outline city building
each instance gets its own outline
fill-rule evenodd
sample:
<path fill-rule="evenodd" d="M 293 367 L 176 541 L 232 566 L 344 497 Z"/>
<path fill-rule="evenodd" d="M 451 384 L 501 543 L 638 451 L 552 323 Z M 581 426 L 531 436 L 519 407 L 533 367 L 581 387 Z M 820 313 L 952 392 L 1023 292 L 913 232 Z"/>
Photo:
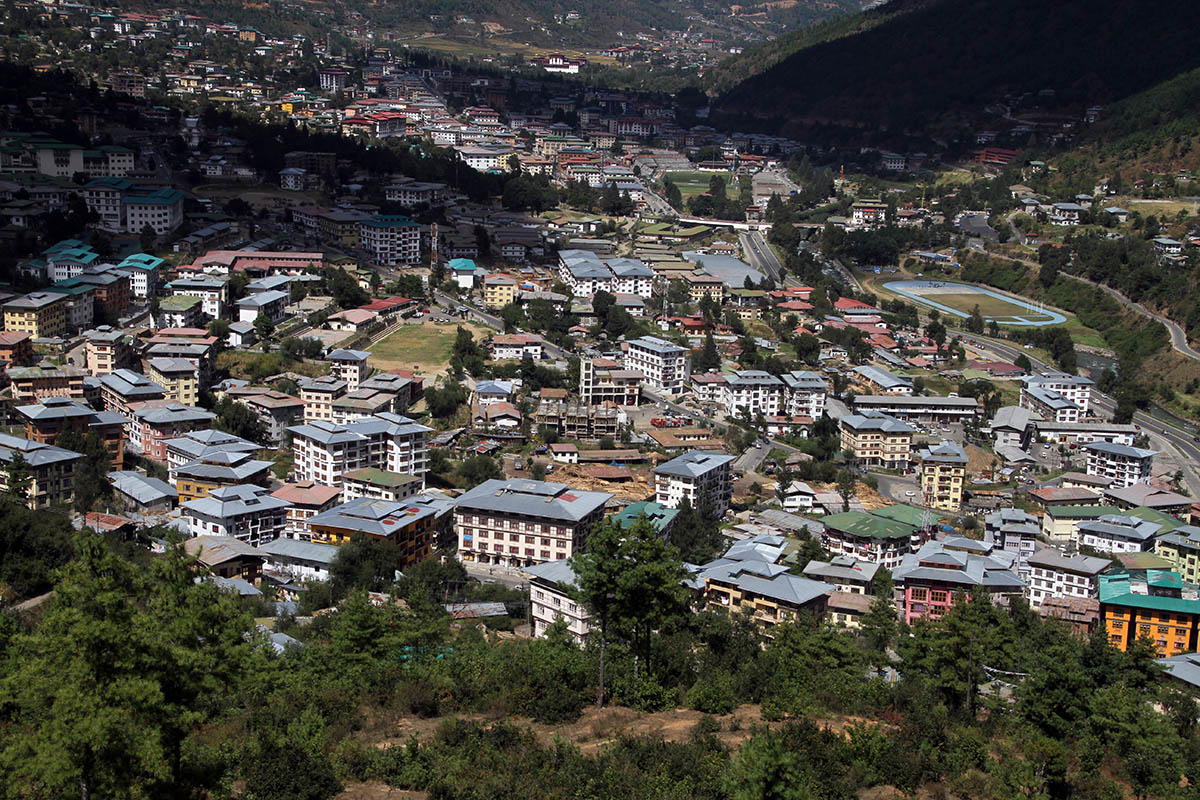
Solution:
<path fill-rule="evenodd" d="M 128 369 L 118 369 L 109 374 L 100 376 L 101 390 L 101 400 L 105 410 L 114 411 L 128 417 L 132 417 L 132 406 L 141 402 L 166 399 L 166 391 L 163 387 L 141 374 Z"/>
<path fill-rule="evenodd" d="M 940 444 L 919 450 L 918 455 L 921 488 L 926 504 L 933 508 L 946 511 L 958 511 L 962 503 L 966 479 L 968 460 L 967 454 L 961 446 L 951 441 L 943 440 Z"/>
<path fill-rule="evenodd" d="M 1091 393 L 1094 382 L 1088 378 L 1060 372 L 1047 372 L 1039 375 L 1032 375 L 1022 378 L 1022 407 L 1030 407 L 1023 401 L 1027 390 L 1032 387 L 1055 393 L 1074 404 L 1079 410 L 1081 417 L 1090 415 Z M 1071 420 L 1056 420 L 1063 422 Z"/>
<path fill-rule="evenodd" d="M 881 368 L 868 365 L 854 368 L 853 372 L 857 377 L 857 381 L 869 389 L 869 394 L 898 395 L 913 395 L 913 383 L 911 379 L 897 376 Z"/>
<path fill-rule="evenodd" d="M 891 571 L 899 566 L 904 556 L 921 545 L 932 522 L 924 520 L 925 513 L 914 508 L 906 519 L 896 519 L 877 512 L 848 511 L 825 516 L 820 520 L 823 527 L 821 538 L 823 548 L 833 556 L 845 556 L 879 565 Z"/>
<path fill-rule="evenodd" d="M 580 373 L 579 392 L 581 404 L 595 406 L 610 403 L 620 406 L 637 406 L 640 401 L 640 389 L 644 376 L 640 371 L 625 369 L 618 362 L 606 359 L 582 357 L 580 361 Z"/>
<path fill-rule="evenodd" d="M 422 481 L 420 477 L 407 473 L 394 472 L 374 467 L 364 467 L 346 472 L 341 476 L 342 496 L 345 501 L 362 497 L 398 502 L 417 494 L 422 488 Z"/>
<path fill-rule="evenodd" d="M 336 487 L 327 486 L 310 481 L 302 481 L 293 483 L 286 483 L 271 492 L 271 496 L 288 503 L 283 533 L 283 537 L 294 540 L 309 541 L 311 537 L 311 528 L 308 522 L 312 517 L 331 509 L 342 501 L 342 491 Z"/>
<path fill-rule="evenodd" d="M 690 350 L 652 335 L 624 342 L 624 365 L 626 369 L 639 371 L 643 377 L 643 385 L 658 391 L 670 394 L 679 394 L 686 389 L 690 371 Z"/>
<path fill-rule="evenodd" d="M 310 423 L 320 421 L 333 421 L 333 402 L 345 394 L 349 388 L 347 382 L 332 375 L 327 375 L 299 383 L 300 398 L 304 405 L 304 423 Z"/>
<path fill-rule="evenodd" d="M 56 365 L 49 362 L 42 362 L 34 366 L 9 368 L 7 373 L 11 383 L 13 400 L 27 402 L 43 400 L 48 398 L 59 397 L 80 400 L 85 397 L 85 380 L 88 376 L 88 371 L 82 368 L 68 365 Z"/>
<path fill-rule="evenodd" d="M 164 388 L 165 398 L 186 405 L 194 406 L 199 403 L 200 389 L 199 375 L 196 366 L 190 361 L 180 358 L 157 357 L 147 360 L 147 378 Z"/>
<path fill-rule="evenodd" d="M 86 366 L 90 374 L 97 377 L 109 374 L 117 370 L 131 367 L 135 362 L 134 352 L 130 337 L 123 331 L 115 329 L 110 326 L 101 326 L 84 333 Z"/>
<path fill-rule="evenodd" d="M 1163 526 L 1156 522 L 1117 514 L 1105 514 L 1096 519 L 1081 521 L 1076 525 L 1078 544 L 1099 552 L 1114 553 L 1147 552 L 1155 550 L 1156 536 L 1163 531 Z"/>
<path fill-rule="evenodd" d="M 815 372 L 796 370 L 780 376 L 786 388 L 787 399 L 784 413 L 790 416 L 806 416 L 818 421 L 824 413 L 829 386 L 825 378 Z"/>
<path fill-rule="evenodd" d="M 4 368 L 27 366 L 33 363 L 32 335 L 28 332 L 16 331 L 0 331 L 0 363 Z"/>
<path fill-rule="evenodd" d="M 202 409 L 183 405 L 169 401 L 151 401 L 137 404 L 129 411 L 128 444 L 148 458 L 166 461 L 166 442 L 191 432 L 209 428 L 216 415 Z"/>
<path fill-rule="evenodd" d="M 567 559 L 583 548 L 593 527 L 602 518 L 605 505 L 612 496 L 608 493 L 574 490 L 564 484 L 524 479 L 499 480 L 491 479 L 467 491 L 455 501 L 454 516 L 460 559 L 471 562 L 524 567 L 541 562 Z"/>
<path fill-rule="evenodd" d="M 955 548 L 969 540 L 954 538 L 943 541 L 928 541 L 917 552 L 907 554 L 893 573 L 893 579 L 902 599 L 901 609 L 904 622 L 910 625 L 921 619 L 939 620 L 953 605 L 960 590 L 968 597 L 975 592 L 986 592 L 994 605 L 1008 607 L 1013 598 L 1023 597 L 1025 585 L 1015 570 L 1015 555 L 975 542 L 971 550 Z"/>
<path fill-rule="evenodd" d="M 1183 580 L 1189 583 L 1200 583 L 1200 527 L 1192 525 L 1182 525 L 1174 530 L 1159 536 L 1156 540 L 1154 550 L 1155 554 L 1168 560 L 1174 570 L 1180 574 Z"/>
<path fill-rule="evenodd" d="M 840 555 L 832 558 L 829 562 L 811 560 L 803 569 L 805 576 L 835 586 L 838 592 L 864 595 L 871 594 L 871 584 L 880 568 L 879 564 L 873 562 L 858 560 L 852 556 Z"/>
<path fill-rule="evenodd" d="M 1099 575 L 1099 595 L 1101 616 L 1110 645 L 1123 652 L 1127 651 L 1140 639 L 1149 639 L 1161 658 L 1195 652 L 1199 649 L 1198 632 L 1200 628 L 1200 602 L 1197 585 L 1184 583 L 1178 573 L 1166 570 L 1150 569 Z"/>
<path fill-rule="evenodd" d="M 728 507 L 732 494 L 730 466 L 735 457 L 729 455 L 699 450 L 692 450 L 655 467 L 653 471 L 655 479 L 655 501 L 664 507 L 678 509 L 686 502 L 693 508 L 718 518 L 723 516 Z"/>
<path fill-rule="evenodd" d="M 284 582 L 293 584 L 311 581 L 326 581 L 330 578 L 332 565 L 339 551 L 336 546 L 292 538 L 286 535 L 259 545 L 258 550 L 266 555 L 265 570 Z"/>
<path fill-rule="evenodd" d="M 9 467 L 16 456 L 20 455 L 28 465 L 30 482 L 26 490 L 28 507 L 32 509 L 48 508 L 70 504 L 74 499 L 75 471 L 82 454 L 51 445 L 0 433 L 0 489 L 9 492 Z"/>
<path fill-rule="evenodd" d="M 258 486 L 246 485 L 217 489 L 208 496 L 182 503 L 180 507 L 183 517 L 187 519 L 191 536 L 228 536 L 255 547 L 279 537 L 285 528 L 287 502 L 273 497 L 268 489 Z"/>
<path fill-rule="evenodd" d="M 361 222 L 359 232 L 361 246 L 374 263 L 384 266 L 391 266 L 420 263 L 421 254 L 421 226 L 404 216 L 377 216 Z"/>
<path fill-rule="evenodd" d="M 581 647 L 586 644 L 590 630 L 590 612 L 587 606 L 577 601 L 575 593 L 575 574 L 566 559 L 533 564 L 523 569 L 529 578 L 531 614 L 533 622 L 533 635 L 539 638 L 544 637 L 548 628 L 559 620 L 563 620 L 570 635 Z"/>
<path fill-rule="evenodd" d="M 1116 488 L 1130 487 L 1140 483 L 1148 483 L 1152 473 L 1153 459 L 1157 451 L 1106 442 L 1093 442 L 1084 446 L 1087 456 L 1087 464 L 1086 471 L 1088 475 L 1104 477 L 1112 479 L 1111 487 Z"/>
<path fill-rule="evenodd" d="M 125 426 L 129 420 L 114 412 L 96 411 L 84 404 L 66 397 L 48 397 L 39 404 L 19 406 L 15 409 L 24 422 L 26 440 L 44 444 L 53 444 L 65 433 L 69 432 L 85 438 L 94 432 L 102 440 L 111 457 L 113 470 L 122 469 L 124 457 Z"/>
<path fill-rule="evenodd" d="M 1113 564 L 1108 559 L 1077 554 L 1065 554 L 1055 548 L 1044 547 L 1035 551 L 1027 560 L 1029 597 L 1030 608 L 1040 611 L 1046 601 L 1053 598 L 1098 598 L 1099 576 Z"/>
<path fill-rule="evenodd" d="M 439 520 L 449 514 L 449 502 L 442 500 L 418 496 L 399 502 L 363 497 L 350 500 L 309 518 L 308 523 L 313 541 L 331 544 L 343 544 L 358 534 L 387 541 L 397 546 L 402 551 L 402 564 L 406 566 L 424 560 L 432 552 Z"/>
<path fill-rule="evenodd" d="M 331 364 L 331 376 L 337 380 L 345 382 L 348 391 L 356 391 L 371 372 L 368 362 L 370 352 L 346 349 L 336 349 L 325 355 L 325 360 Z"/>
<path fill-rule="evenodd" d="M 357 469 L 372 468 L 416 475 L 422 482 L 428 469 L 428 440 L 431 429 L 400 415 L 385 413 L 344 424 L 321 421 L 291 427 L 295 480 L 310 481 L 339 487 L 343 476 Z"/>
<path fill-rule="evenodd" d="M 1014 508 L 1003 508 L 986 515 L 984 519 L 984 543 L 991 547 L 1011 553 L 1016 557 L 1015 567 L 1022 578 L 1027 581 L 1030 569 L 1028 563 L 1037 548 L 1040 529 L 1037 519 L 1023 510 Z"/>
<path fill-rule="evenodd" d="M 47 291 L 38 291 L 10 300 L 3 305 L 5 331 L 27 333 L 34 338 L 50 338 L 66 336 L 67 331 L 67 302 L 66 295 Z"/>
<path fill-rule="evenodd" d="M 784 407 L 784 383 L 779 377 L 761 370 L 739 370 L 724 376 L 724 380 L 720 388 L 720 401 L 728 416 L 747 418 L 753 420 L 759 414 L 766 416 L 775 416 L 780 414 Z"/>
<path fill-rule="evenodd" d="M 901 421 L 881 412 L 865 410 L 861 413 L 843 416 L 839 422 L 841 447 L 852 454 L 857 463 L 861 465 L 905 470 L 910 462 L 914 429 Z"/>

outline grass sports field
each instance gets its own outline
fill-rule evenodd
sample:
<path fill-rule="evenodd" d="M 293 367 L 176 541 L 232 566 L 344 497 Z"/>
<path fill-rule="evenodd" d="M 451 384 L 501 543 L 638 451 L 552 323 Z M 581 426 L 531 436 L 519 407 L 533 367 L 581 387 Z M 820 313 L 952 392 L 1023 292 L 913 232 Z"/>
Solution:
<path fill-rule="evenodd" d="M 425 322 L 420 324 L 404 325 L 399 330 L 367 348 L 372 354 L 372 363 L 384 369 L 400 368 L 411 369 L 430 375 L 445 373 L 452 351 L 458 324 L 451 323 L 439 324 Z M 492 332 L 479 325 L 464 323 L 460 325 L 472 333 L 477 342 Z"/>
<path fill-rule="evenodd" d="M 932 308 L 963 318 L 969 317 L 977 305 L 984 320 L 995 321 L 1000 325 L 1039 326 L 1062 324 L 1067 321 L 1065 316 L 1053 310 L 1037 307 L 1028 301 L 1004 295 L 989 289 L 969 285 L 937 281 L 892 281 L 883 285 L 884 289 Z"/>

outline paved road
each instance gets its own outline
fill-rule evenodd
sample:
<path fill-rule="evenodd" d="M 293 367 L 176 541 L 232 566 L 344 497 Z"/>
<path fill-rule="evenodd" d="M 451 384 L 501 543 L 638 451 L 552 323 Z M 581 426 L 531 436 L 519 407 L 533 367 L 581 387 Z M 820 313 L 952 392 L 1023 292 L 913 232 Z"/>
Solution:
<path fill-rule="evenodd" d="M 733 468 L 747 473 L 756 471 L 769 454 L 771 449 L 771 444 L 762 445 L 757 442 L 749 448 L 733 462 Z"/>
<path fill-rule="evenodd" d="M 917 480 L 910 476 L 897 476 L 885 474 L 875 474 L 874 476 L 878 482 L 880 494 L 898 502 L 921 506 L 924 502 Z"/>
<path fill-rule="evenodd" d="M 777 284 L 781 281 L 784 271 L 783 266 L 767 241 L 756 231 L 739 233 L 739 238 L 744 252 L 751 266 L 768 276 Z"/>
<path fill-rule="evenodd" d="M 826 262 L 841 278 L 843 282 L 850 287 L 857 293 L 863 293 L 863 288 L 861 284 L 850 269 L 838 259 L 832 259 Z"/>
<path fill-rule="evenodd" d="M 1061 274 L 1071 278 L 1101 289 L 1126 307 L 1163 324 L 1169 332 L 1173 349 L 1182 354 L 1196 361 L 1200 361 L 1200 353 L 1190 346 L 1187 335 L 1182 327 L 1168 318 L 1155 313 L 1124 295 L 1120 292 L 1104 284 L 1100 284 L 1080 276 L 1062 272 Z"/>

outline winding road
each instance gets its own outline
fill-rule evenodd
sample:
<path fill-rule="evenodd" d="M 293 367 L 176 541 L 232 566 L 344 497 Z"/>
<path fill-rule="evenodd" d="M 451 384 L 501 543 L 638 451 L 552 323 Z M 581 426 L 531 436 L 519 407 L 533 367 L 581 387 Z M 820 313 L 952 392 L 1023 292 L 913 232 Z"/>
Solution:
<path fill-rule="evenodd" d="M 1166 317 L 1151 311 L 1141 304 L 1132 300 L 1118 291 L 1106 285 L 1098 283 L 1083 277 L 1060 271 L 1060 274 L 1103 290 L 1123 305 L 1143 315 L 1161 323 L 1168 331 L 1173 349 L 1191 359 L 1200 361 L 1200 353 L 1191 347 L 1185 330 L 1177 323 Z"/>

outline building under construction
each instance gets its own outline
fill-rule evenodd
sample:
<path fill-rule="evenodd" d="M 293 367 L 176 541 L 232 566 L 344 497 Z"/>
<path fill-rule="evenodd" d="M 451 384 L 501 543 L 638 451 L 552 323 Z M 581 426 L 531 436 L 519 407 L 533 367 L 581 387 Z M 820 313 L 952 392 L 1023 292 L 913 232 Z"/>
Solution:
<path fill-rule="evenodd" d="M 592 405 L 556 399 L 543 399 L 539 404 L 534 415 L 535 423 L 539 426 L 545 425 L 556 430 L 565 438 L 586 440 L 597 439 L 607 436 L 617 436 L 620 410 L 613 406 Z"/>

